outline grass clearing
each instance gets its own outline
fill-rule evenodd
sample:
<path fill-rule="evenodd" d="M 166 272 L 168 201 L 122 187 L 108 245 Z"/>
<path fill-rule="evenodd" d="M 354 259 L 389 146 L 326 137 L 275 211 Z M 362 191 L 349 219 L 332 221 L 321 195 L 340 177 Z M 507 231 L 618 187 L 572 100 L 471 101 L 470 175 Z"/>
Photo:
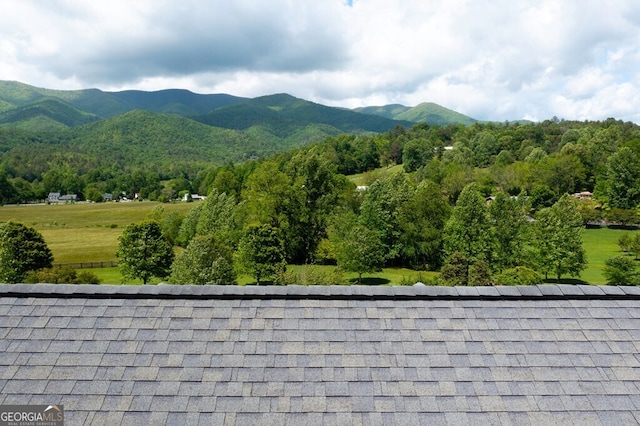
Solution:
<path fill-rule="evenodd" d="M 347 176 L 347 178 L 357 186 L 369 186 L 372 182 L 396 171 L 402 170 L 403 166 L 400 164 L 389 167 L 383 167 L 362 173 Z"/>
<path fill-rule="evenodd" d="M 593 228 L 585 230 L 583 237 L 583 242 L 587 257 L 588 266 L 582 273 L 580 279 L 591 284 L 605 284 L 606 280 L 602 273 L 607 259 L 615 256 L 624 255 L 617 243 L 620 236 L 624 233 L 634 233 L 638 230 L 629 230 L 606 228 Z"/>
<path fill-rule="evenodd" d="M 118 238 L 128 224 L 141 222 L 155 206 L 162 205 L 166 211 L 178 211 L 185 212 L 193 207 L 194 203 L 185 203 L 163 204 L 155 202 L 138 202 L 120 203 L 113 202 L 109 203 L 91 203 L 6 206 L 0 207 L 0 222 L 15 221 L 34 228 L 42 234 L 54 256 L 54 263 L 100 262 L 114 260 L 118 244 Z"/>

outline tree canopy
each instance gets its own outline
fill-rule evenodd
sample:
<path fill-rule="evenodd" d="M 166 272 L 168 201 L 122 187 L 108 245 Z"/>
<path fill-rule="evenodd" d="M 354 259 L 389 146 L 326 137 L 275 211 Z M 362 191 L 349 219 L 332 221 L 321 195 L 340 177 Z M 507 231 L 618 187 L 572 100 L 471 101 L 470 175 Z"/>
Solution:
<path fill-rule="evenodd" d="M 139 224 L 131 224 L 126 227 L 119 238 L 119 245 L 116 254 L 121 272 L 124 278 L 141 279 L 146 285 L 152 277 L 164 278 L 169 275 L 170 269 L 174 259 L 174 255 L 172 247 L 164 237 L 159 223 L 155 221 L 145 221 Z"/>
<path fill-rule="evenodd" d="M 52 267 L 53 257 L 52 253 L 41 234 L 32 227 L 28 227 L 20 223 L 12 222 L 0 223 L 0 282 L 11 283 L 17 283 L 23 281 L 28 272 Z"/>

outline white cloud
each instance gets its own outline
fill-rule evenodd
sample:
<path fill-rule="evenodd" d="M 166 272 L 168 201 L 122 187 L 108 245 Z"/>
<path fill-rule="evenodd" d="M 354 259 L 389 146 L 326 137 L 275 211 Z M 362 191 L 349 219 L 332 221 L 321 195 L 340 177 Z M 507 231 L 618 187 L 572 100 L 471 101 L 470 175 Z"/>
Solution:
<path fill-rule="evenodd" d="M 580 119 L 602 119 L 610 116 L 640 122 L 640 74 L 640 4 L 633 0 L 617 0 L 604 6 L 597 0 L 356 0 L 296 1 L 286 0 L 256 1 L 152 0 L 93 2 L 78 0 L 5 0 L 2 7 L 11 12 L 0 14 L 0 78 L 16 80 L 39 86 L 64 89 L 98 87 L 106 90 L 184 88 L 203 93 L 225 92 L 244 97 L 284 92 L 322 103 L 351 107 L 376 104 L 401 103 L 408 105 L 431 101 L 484 120 L 510 120 L 526 117 Z"/>

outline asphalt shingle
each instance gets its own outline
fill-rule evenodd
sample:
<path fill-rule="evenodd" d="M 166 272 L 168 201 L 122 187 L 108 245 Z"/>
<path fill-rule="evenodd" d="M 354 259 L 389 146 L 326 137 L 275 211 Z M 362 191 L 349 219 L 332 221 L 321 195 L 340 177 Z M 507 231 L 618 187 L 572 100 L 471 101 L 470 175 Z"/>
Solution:
<path fill-rule="evenodd" d="M 385 423 L 418 424 L 449 423 L 529 424 L 552 423 L 595 424 L 637 422 L 640 409 L 640 292 L 633 288 L 554 285 L 504 288 L 380 287 L 239 287 L 145 286 L 0 285 L 0 404 L 64 404 L 69 424 L 176 424 L 276 424 L 325 423 L 378 424 Z"/>

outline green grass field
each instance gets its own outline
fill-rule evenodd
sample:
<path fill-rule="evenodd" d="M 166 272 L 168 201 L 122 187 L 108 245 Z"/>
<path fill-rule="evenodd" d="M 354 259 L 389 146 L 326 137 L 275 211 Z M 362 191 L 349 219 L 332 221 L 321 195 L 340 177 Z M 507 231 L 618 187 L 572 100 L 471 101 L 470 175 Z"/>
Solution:
<path fill-rule="evenodd" d="M 348 179 L 356 185 L 359 186 L 363 185 L 366 186 L 370 185 L 374 180 L 382 178 L 389 174 L 393 173 L 400 170 L 404 170 L 402 164 L 389 167 L 383 167 L 370 171 L 363 173 L 351 175 L 348 176 Z"/>
<path fill-rule="evenodd" d="M 0 208 L 0 222 L 13 221 L 34 227 L 41 233 L 53 253 L 55 264 L 108 261 L 114 260 L 118 244 L 118 238 L 128 224 L 141 222 L 153 208 L 160 204 L 153 202 L 114 203 L 46 205 L 5 206 Z M 193 207 L 193 203 L 177 203 L 173 204 L 162 204 L 166 211 L 186 211 Z"/>
<path fill-rule="evenodd" d="M 126 225 L 144 220 L 147 215 L 158 203 L 152 202 L 109 203 L 87 204 L 11 206 L 0 207 L 0 222 L 12 220 L 35 228 L 42 234 L 53 253 L 55 264 L 110 261 L 114 260 L 120 234 Z M 618 238 L 625 232 L 639 232 L 605 228 L 584 230 L 584 246 L 587 254 L 588 266 L 579 279 L 590 284 L 604 284 L 605 280 L 602 274 L 605 260 L 621 253 L 617 244 Z M 373 285 L 400 284 L 401 282 L 434 277 L 437 273 L 429 272 L 419 272 L 407 269 L 395 268 L 386 268 L 382 272 L 363 276 L 363 283 Z M 122 278 L 117 268 L 100 268 L 91 270 L 101 279 L 102 283 L 121 284 Z M 186 212 L 195 205 L 191 203 L 176 203 L 174 204 L 162 204 L 166 211 L 177 211 Z M 238 280 L 240 284 L 249 284 L 253 282 L 249 276 L 241 276 Z M 345 274 L 345 278 L 352 281 L 357 278 L 357 274 Z M 300 271 L 304 266 L 290 266 L 294 271 Z M 334 267 L 323 267 L 329 272 Z M 127 284 L 142 284 L 136 281 Z"/>
<path fill-rule="evenodd" d="M 588 263 L 587 269 L 582 272 L 580 279 L 591 284 L 605 284 L 606 281 L 602 273 L 604 268 L 606 259 L 614 256 L 623 255 L 624 253 L 620 251 L 617 241 L 623 233 L 633 233 L 639 231 L 633 230 L 625 230 L 605 228 L 598 228 L 585 230 L 583 237 L 583 241 Z"/>

